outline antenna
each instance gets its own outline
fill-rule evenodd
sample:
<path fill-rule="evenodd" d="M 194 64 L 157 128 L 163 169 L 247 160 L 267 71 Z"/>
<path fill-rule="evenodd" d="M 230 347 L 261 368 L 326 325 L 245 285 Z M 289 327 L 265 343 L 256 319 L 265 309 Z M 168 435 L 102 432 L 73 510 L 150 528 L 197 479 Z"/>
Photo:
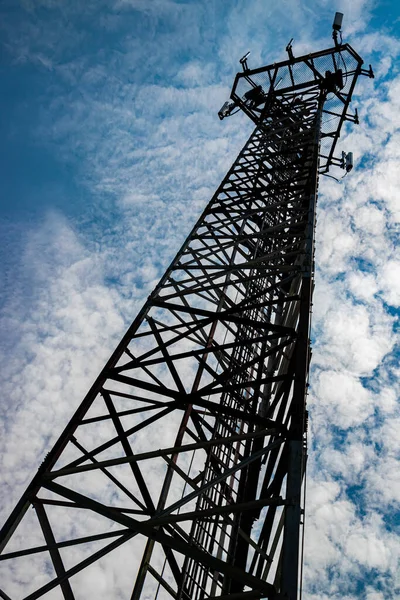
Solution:
<path fill-rule="evenodd" d="M 343 18 L 343 13 L 337 12 L 335 14 L 333 25 L 333 29 L 337 31 L 340 31 L 341 29 Z"/>
<path fill-rule="evenodd" d="M 292 47 L 293 38 L 291 38 L 291 39 L 287 45 L 286 48 L 287 54 L 288 52 L 289 60 L 294 60 L 294 57 Z"/>
<path fill-rule="evenodd" d="M 336 12 L 332 26 L 333 30 L 332 36 L 334 40 L 335 44 L 335 46 L 339 46 L 340 45 L 338 39 L 338 33 L 340 33 L 340 42 L 342 41 L 341 30 L 343 18 L 343 13 L 337 12 Z"/>
<path fill-rule="evenodd" d="M 242 66 L 243 70 L 243 71 L 247 71 L 248 69 L 247 59 L 250 54 L 250 51 L 248 51 L 239 61 Z"/>
<path fill-rule="evenodd" d="M 349 152 L 347 153 L 343 153 L 344 156 L 343 157 L 344 167 L 346 171 L 346 173 L 350 172 L 353 168 L 354 164 L 353 156 L 353 152 Z"/>

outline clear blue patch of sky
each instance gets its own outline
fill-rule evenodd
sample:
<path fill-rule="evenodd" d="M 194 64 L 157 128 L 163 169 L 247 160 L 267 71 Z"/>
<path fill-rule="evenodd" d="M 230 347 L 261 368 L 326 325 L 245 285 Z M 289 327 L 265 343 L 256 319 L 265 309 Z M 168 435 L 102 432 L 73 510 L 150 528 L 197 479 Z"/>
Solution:
<path fill-rule="evenodd" d="M 392 510 L 388 511 L 383 514 L 383 520 L 388 530 L 396 532 L 400 534 L 400 506 L 394 506 Z"/>
<path fill-rule="evenodd" d="M 0 159 L 2 167 L 2 177 L 0 183 L 0 205 L 2 214 L 7 218 L 15 217 L 19 213 L 29 213 L 33 215 L 48 205 L 63 205 L 70 206 L 76 204 L 78 191 L 74 184 L 74 178 L 68 166 L 40 144 L 35 134 L 34 125 L 37 121 L 44 102 L 43 89 L 49 85 L 48 74 L 26 63 L 16 68 L 11 65 L 3 66 L 0 73 L 2 81 L 2 93 L 0 99 L 0 125 L 2 133 L 0 145 Z M 58 188 L 65 193 L 54 192 Z"/>
<path fill-rule="evenodd" d="M 387 30 L 392 35 L 396 36 L 400 35 L 400 4 L 395 0 L 380 0 L 379 2 L 375 2 L 372 12 L 372 18 L 370 24 L 371 27 L 376 30 Z"/>

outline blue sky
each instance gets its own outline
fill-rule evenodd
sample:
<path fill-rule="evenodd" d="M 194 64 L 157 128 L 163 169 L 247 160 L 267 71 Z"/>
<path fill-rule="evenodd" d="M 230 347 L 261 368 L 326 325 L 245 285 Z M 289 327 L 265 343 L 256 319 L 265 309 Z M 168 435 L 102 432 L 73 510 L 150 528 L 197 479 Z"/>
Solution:
<path fill-rule="evenodd" d="M 220 122 L 216 113 L 228 96 L 239 58 L 250 49 L 249 66 L 256 67 L 283 58 L 285 46 L 293 36 L 295 55 L 329 46 L 334 11 L 344 11 L 343 35 L 376 71 L 376 80 L 362 80 L 354 101 L 361 118 L 360 127 L 346 127 L 339 150 L 354 151 L 355 169 L 341 184 L 321 179 L 317 239 L 317 285 L 315 294 L 313 372 L 310 399 L 311 435 L 304 600 L 386 600 L 400 597 L 398 519 L 400 492 L 398 428 L 400 424 L 397 318 L 400 301 L 400 264 L 396 249 L 398 242 L 400 163 L 400 9 L 397 1 L 373 2 L 358 0 L 337 2 L 288 0 L 278 3 L 267 0 L 86 0 L 3 0 L 0 7 L 1 63 L 0 207 L 1 211 L 0 293 L 1 359 L 4 385 L 1 406 L 0 479 L 2 491 L 1 519 L 5 518 L 122 334 L 161 275 L 253 128 L 244 115 Z"/>

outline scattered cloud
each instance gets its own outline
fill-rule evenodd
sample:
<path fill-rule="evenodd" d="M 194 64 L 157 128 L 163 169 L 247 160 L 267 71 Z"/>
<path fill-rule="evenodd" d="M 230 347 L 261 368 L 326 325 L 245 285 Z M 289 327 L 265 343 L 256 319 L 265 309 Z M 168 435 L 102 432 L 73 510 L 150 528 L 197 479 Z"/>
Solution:
<path fill-rule="evenodd" d="M 291 1 L 266 7 L 261 0 L 231 2 L 229 8 L 216 1 L 195 2 L 126 0 L 86 3 L 24 0 L 13 14 L 10 1 L 2 5 L 6 65 L 13 77 L 32 77 L 32 104 L 18 95 L 19 110 L 32 111 L 32 120 L 22 136 L 38 149 L 50 151 L 84 192 L 79 211 L 72 214 L 66 201 L 62 208 L 43 207 L 39 220 L 29 223 L 29 214 L 12 214 L 23 234 L 6 248 L 16 267 L 1 310 L 3 387 L 0 454 L 3 500 L 0 515 L 5 518 L 127 327 L 172 258 L 251 131 L 251 124 L 241 115 L 219 124 L 216 113 L 228 95 L 238 58 L 251 49 L 251 66 L 283 57 L 285 45 L 294 34 L 297 54 L 327 43 L 333 8 L 325 2 L 300 3 Z M 340 149 L 355 151 L 356 169 L 340 184 L 321 179 L 317 233 L 317 271 L 313 321 L 314 345 L 310 400 L 310 450 L 305 559 L 305 600 L 394 600 L 399 594 L 399 547 L 396 520 L 400 499 L 398 424 L 398 320 L 400 267 L 397 255 L 399 210 L 399 116 L 400 80 L 396 65 L 400 44 L 393 32 L 369 30 L 373 8 L 370 2 L 345 0 L 336 7 L 345 13 L 345 32 L 368 64 L 373 61 L 377 79 L 362 81 L 356 96 L 362 123 L 358 128 L 347 128 Z M 76 576 L 88 599 L 115 593 L 120 598 L 129 587 L 122 551 L 94 567 L 88 580 Z M 11 596 L 25 579 L 10 584 Z M 33 561 L 24 577 L 35 571 Z"/>

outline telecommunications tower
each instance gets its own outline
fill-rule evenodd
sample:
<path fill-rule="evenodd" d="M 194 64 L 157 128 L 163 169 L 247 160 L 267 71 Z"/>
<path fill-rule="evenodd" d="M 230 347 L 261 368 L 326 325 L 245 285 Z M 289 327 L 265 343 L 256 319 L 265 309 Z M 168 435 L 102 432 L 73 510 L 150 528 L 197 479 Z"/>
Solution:
<path fill-rule="evenodd" d="M 344 121 L 358 122 L 357 113 L 347 112 L 359 75 L 373 76 L 372 69 L 364 70 L 360 56 L 341 39 L 341 13 L 336 14 L 331 48 L 296 58 L 289 42 L 287 61 L 249 70 L 246 56 L 240 61 L 244 70 L 236 75 L 230 99 L 218 113 L 221 119 L 241 109 L 255 122 L 255 129 L 155 290 L 148 299 L 21 498 L 0 533 L 0 597 L 4 600 L 91 599 L 89 582 L 101 571 L 112 576 L 116 563 L 123 561 L 125 589 L 116 579 L 114 595 L 106 599 L 238 600 L 242 599 L 297 600 L 300 596 L 307 433 L 306 399 L 310 358 L 309 334 L 314 265 L 314 229 L 319 175 L 334 166 L 352 170 L 352 154 L 334 155 Z"/>

